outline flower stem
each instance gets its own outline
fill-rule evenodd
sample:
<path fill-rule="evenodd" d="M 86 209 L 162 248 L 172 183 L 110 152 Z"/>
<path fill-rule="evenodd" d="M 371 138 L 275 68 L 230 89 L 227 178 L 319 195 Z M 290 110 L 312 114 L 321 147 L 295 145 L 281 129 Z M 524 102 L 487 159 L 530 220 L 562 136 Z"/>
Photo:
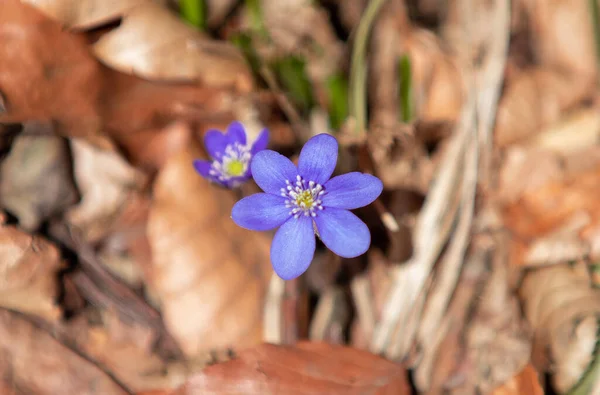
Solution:
<path fill-rule="evenodd" d="M 357 28 L 351 61 L 350 74 L 350 90 L 349 103 L 350 111 L 356 123 L 356 133 L 361 134 L 365 132 L 366 128 L 367 109 L 366 86 L 367 69 L 366 54 L 366 50 L 371 28 L 376 16 L 386 0 L 371 0 L 367 6 Z"/>
<path fill-rule="evenodd" d="M 180 0 L 180 13 L 184 20 L 200 29 L 201 30 L 205 30 L 206 26 L 206 5 L 204 0 Z"/>

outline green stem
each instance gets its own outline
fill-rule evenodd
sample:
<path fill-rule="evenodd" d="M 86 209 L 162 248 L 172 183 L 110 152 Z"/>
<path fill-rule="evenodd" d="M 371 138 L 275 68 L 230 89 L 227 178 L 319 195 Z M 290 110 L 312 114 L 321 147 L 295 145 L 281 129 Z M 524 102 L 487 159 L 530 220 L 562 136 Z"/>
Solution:
<path fill-rule="evenodd" d="M 206 29 L 206 5 L 204 0 L 180 0 L 180 13 L 184 20 L 202 30 Z"/>
<path fill-rule="evenodd" d="M 351 62 L 350 75 L 350 90 L 349 105 L 351 114 L 354 118 L 356 123 L 356 133 L 361 135 L 366 129 L 366 116 L 367 112 L 366 83 L 367 72 L 366 53 L 370 30 L 376 16 L 386 0 L 371 0 L 367 6 L 357 28 Z"/>
<path fill-rule="evenodd" d="M 597 65 L 597 69 L 600 74 L 600 8 L 597 0 L 589 0 L 590 8 L 590 14 L 592 18 L 592 23 L 594 31 L 594 36 L 596 55 Z"/>

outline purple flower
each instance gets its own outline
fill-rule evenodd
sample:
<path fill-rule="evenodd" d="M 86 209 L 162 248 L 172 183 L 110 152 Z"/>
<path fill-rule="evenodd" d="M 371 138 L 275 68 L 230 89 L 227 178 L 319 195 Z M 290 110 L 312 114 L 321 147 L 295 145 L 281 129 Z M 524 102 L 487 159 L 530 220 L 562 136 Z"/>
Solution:
<path fill-rule="evenodd" d="M 338 146 L 335 137 L 325 134 L 321 134 L 311 138 L 302 149 L 297 167 L 286 157 L 270 150 L 259 152 L 252 161 L 251 167 L 254 180 L 267 193 L 260 193 L 249 196 L 236 203 L 232 210 L 232 217 L 235 223 L 246 229 L 264 231 L 279 227 L 273 239 L 270 255 L 274 270 L 282 279 L 289 280 L 297 277 L 306 271 L 312 260 L 315 249 L 315 231 L 329 249 L 341 257 L 356 257 L 366 252 L 370 244 L 370 232 L 366 225 L 349 210 L 365 206 L 372 202 L 382 193 L 383 185 L 379 179 L 371 175 L 354 172 L 330 178 L 337 162 Z"/>
<path fill-rule="evenodd" d="M 243 125 L 239 122 L 235 121 L 229 125 L 225 134 L 218 130 L 209 130 L 205 135 L 204 140 L 204 144 L 208 153 L 212 157 L 212 161 L 202 160 L 195 160 L 193 164 L 197 172 L 205 178 L 228 188 L 234 188 L 251 179 L 250 163 L 253 156 L 258 152 L 265 149 L 267 146 L 269 137 L 267 129 L 263 129 L 251 147 L 247 145 L 247 136 Z"/>

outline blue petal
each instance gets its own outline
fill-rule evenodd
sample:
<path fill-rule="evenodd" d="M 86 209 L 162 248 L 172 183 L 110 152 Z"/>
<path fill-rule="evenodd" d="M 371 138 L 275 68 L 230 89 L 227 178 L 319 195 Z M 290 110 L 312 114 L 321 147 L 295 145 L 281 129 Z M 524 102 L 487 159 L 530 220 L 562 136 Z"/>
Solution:
<path fill-rule="evenodd" d="M 227 133 L 226 134 L 229 144 L 232 144 L 237 142 L 243 145 L 247 144 L 246 143 L 246 133 L 243 124 L 237 121 L 233 121 L 235 122 L 230 123 L 227 129 Z"/>
<path fill-rule="evenodd" d="M 322 199 L 324 207 L 329 207 L 345 209 L 353 209 L 365 206 L 373 202 L 381 193 L 383 189 L 383 183 L 376 177 L 371 175 L 358 172 L 352 172 L 344 175 L 336 176 L 324 184 L 326 193 Z"/>
<path fill-rule="evenodd" d="M 271 260 L 274 270 L 278 276 L 285 280 L 290 280 L 299 276 L 307 270 L 313 258 L 315 249 L 315 239 L 311 217 L 303 216 L 296 219 L 292 217 L 281 226 L 274 236 L 271 248 Z"/>
<path fill-rule="evenodd" d="M 283 224 L 290 216 L 290 209 L 285 206 L 285 198 L 265 193 L 258 193 L 253 195 L 243 198 L 234 205 L 231 215 L 234 222 L 241 227 L 252 230 L 263 231 L 273 229 Z"/>
<path fill-rule="evenodd" d="M 203 160 L 193 160 L 193 165 L 196 171 L 203 177 L 212 180 L 213 177 L 209 174 L 209 172 L 211 168 L 212 163 L 211 161 Z"/>
<path fill-rule="evenodd" d="M 207 151 L 209 155 L 216 159 L 220 159 L 222 156 L 228 144 L 228 140 L 226 136 L 218 130 L 212 129 L 207 131 L 204 137 L 204 144 Z"/>
<path fill-rule="evenodd" d="M 367 251 L 370 245 L 370 233 L 368 227 L 359 218 L 349 211 L 341 209 L 331 208 L 326 208 L 320 211 L 314 219 L 321 239 L 326 246 L 336 254 L 342 257 L 349 258 L 355 257 L 361 255 Z"/>
<path fill-rule="evenodd" d="M 264 150 L 257 153 L 252 160 L 251 165 L 251 172 L 255 181 L 265 192 L 278 195 L 281 193 L 280 189 L 286 186 L 285 180 L 294 182 L 298 173 L 297 169 L 288 158 L 272 150 Z"/>
<path fill-rule="evenodd" d="M 269 135 L 268 128 L 267 130 L 266 128 L 261 131 L 259 135 L 253 144 L 251 150 L 251 154 L 253 155 L 260 151 L 266 149 L 269 141 Z"/>
<path fill-rule="evenodd" d="M 323 184 L 331 177 L 336 165 L 338 153 L 338 146 L 337 141 L 333 136 L 326 134 L 320 134 L 309 139 L 302 149 L 299 157 L 298 168 L 300 174 L 306 181 L 313 181 L 318 184 Z"/>

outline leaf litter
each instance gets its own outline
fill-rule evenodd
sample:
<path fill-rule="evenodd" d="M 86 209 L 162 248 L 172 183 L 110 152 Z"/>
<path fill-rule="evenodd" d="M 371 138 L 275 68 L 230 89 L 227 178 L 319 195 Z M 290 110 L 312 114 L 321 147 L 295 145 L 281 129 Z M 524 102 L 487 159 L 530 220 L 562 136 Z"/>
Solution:
<path fill-rule="evenodd" d="M 119 0 L 0 1 L 0 267 L 0 392 L 10 394 L 365 393 L 587 394 L 600 388 L 598 258 L 600 249 L 597 201 L 600 153 L 598 149 L 598 22 L 596 1 L 428 1 L 203 1 L 203 28 L 184 22 L 182 1 Z M 274 233 L 257 233 L 238 228 L 230 218 L 234 202 L 259 190 L 251 181 L 233 192 L 211 184 L 194 172 L 193 160 L 209 158 L 200 143 L 208 129 L 224 129 L 233 119 L 243 123 L 252 142 L 265 127 L 271 131 L 270 147 L 295 161 L 303 143 L 321 132 L 333 134 L 340 143 L 340 158 L 335 175 L 358 170 L 381 178 L 385 192 L 373 205 L 356 212 L 371 230 L 371 247 L 364 256 L 344 260 L 318 244 L 312 265 L 303 277 L 285 282 L 274 275 L 268 253 Z"/>

